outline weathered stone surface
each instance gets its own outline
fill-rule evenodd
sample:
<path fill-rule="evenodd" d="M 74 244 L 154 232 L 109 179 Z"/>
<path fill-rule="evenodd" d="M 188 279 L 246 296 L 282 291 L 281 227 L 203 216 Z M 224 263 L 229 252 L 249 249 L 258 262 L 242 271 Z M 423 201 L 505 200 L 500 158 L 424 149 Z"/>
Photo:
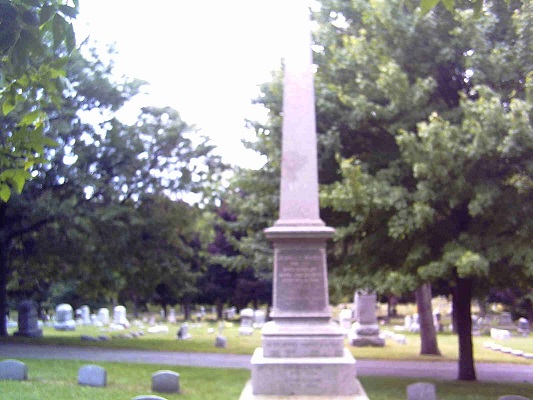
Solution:
<path fill-rule="evenodd" d="M 352 346 L 359 347 L 384 347 L 385 345 L 385 339 L 382 338 L 378 336 L 354 336 L 350 338 L 350 343 Z"/>
<path fill-rule="evenodd" d="M 169 393 L 179 393 L 180 391 L 179 374 L 173 371 L 167 370 L 162 370 L 155 372 L 152 376 L 152 390 L 156 392 Z"/>
<path fill-rule="evenodd" d="M 104 368 L 97 365 L 84 365 L 79 369 L 78 376 L 78 384 L 81 385 L 96 387 L 105 387 L 107 384 L 107 372 Z"/>
<path fill-rule="evenodd" d="M 529 400 L 529 398 L 523 396 L 517 395 L 506 395 L 498 397 L 498 400 Z"/>
<path fill-rule="evenodd" d="M 436 391 L 436 386 L 432 383 L 421 382 L 417 382 L 407 386 L 407 396 L 408 400 L 437 400 Z"/>
<path fill-rule="evenodd" d="M 22 362 L 17 360 L 11 359 L 0 361 L 0 380 L 28 380 L 28 369 L 26 365 Z"/>
<path fill-rule="evenodd" d="M 271 395 L 357 395 L 358 385 L 356 377 L 355 361 L 346 349 L 343 357 L 316 357 L 286 358 L 264 358 L 260 348 L 255 350 L 251 361 L 252 367 L 252 385 L 254 394 Z"/>
<path fill-rule="evenodd" d="M 29 300 L 25 300 L 20 303 L 17 309 L 18 311 L 18 331 L 14 332 L 14 336 L 38 337 L 42 337 L 43 333 L 42 329 L 39 328 L 38 323 L 37 308 L 37 304 L 33 301 Z"/>
<path fill-rule="evenodd" d="M 217 335 L 215 341 L 215 347 L 220 348 L 226 348 L 227 346 L 227 338 L 221 335 Z"/>

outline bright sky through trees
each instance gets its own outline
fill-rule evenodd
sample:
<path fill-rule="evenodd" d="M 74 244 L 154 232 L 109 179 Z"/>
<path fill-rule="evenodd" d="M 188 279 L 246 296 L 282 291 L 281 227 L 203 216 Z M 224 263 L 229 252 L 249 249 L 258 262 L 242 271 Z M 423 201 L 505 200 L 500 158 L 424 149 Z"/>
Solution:
<path fill-rule="evenodd" d="M 264 111 L 257 106 L 251 106 L 251 100 L 259 94 L 258 85 L 269 80 L 271 71 L 279 67 L 283 51 L 283 0 L 153 0 L 149 2 L 137 0 L 82 0 L 76 29 L 78 43 L 89 35 L 101 45 L 114 43 L 118 53 L 115 59 L 117 73 L 148 81 L 147 95 L 139 99 L 137 105 L 170 106 L 178 110 L 187 123 L 194 124 L 213 140 L 226 161 L 248 167 L 260 167 L 262 163 L 253 152 L 245 149 L 240 143 L 241 138 L 253 139 L 253 131 L 245 129 L 245 119 L 260 120 L 264 118 Z"/>

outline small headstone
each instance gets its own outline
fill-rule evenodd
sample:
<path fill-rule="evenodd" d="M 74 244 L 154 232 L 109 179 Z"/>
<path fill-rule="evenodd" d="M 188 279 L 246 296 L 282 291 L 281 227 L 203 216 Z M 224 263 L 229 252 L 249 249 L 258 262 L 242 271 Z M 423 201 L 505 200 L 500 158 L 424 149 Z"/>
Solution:
<path fill-rule="evenodd" d="M 35 302 L 30 300 L 25 300 L 20 303 L 18 307 L 18 331 L 14 332 L 14 336 L 39 337 L 43 337 L 43 331 L 39 328 L 37 312 L 37 306 Z"/>
<path fill-rule="evenodd" d="M 91 319 L 90 310 L 89 306 L 85 305 L 84 304 L 81 308 L 80 306 L 82 323 L 84 325 L 91 325 L 92 323 Z"/>
<path fill-rule="evenodd" d="M 6 360 L 0 361 L 0 380 L 28 380 L 28 369 L 26 365 L 22 362 L 17 360 L 8 359 Z"/>
<path fill-rule="evenodd" d="M 241 309 L 240 316 L 241 320 L 241 324 L 238 330 L 239 334 L 242 335 L 252 335 L 254 330 L 253 325 L 254 312 L 251 308 L 247 308 L 242 310 Z"/>
<path fill-rule="evenodd" d="M 517 395 L 506 395 L 498 397 L 498 400 L 529 400 L 529 398 L 523 396 Z"/>
<path fill-rule="evenodd" d="M 188 329 L 188 325 L 189 324 L 185 323 L 178 329 L 177 336 L 177 338 L 181 340 L 186 340 L 191 338 L 192 336 L 189 334 Z"/>
<path fill-rule="evenodd" d="M 353 315 L 357 315 L 358 319 L 352 326 L 352 328 L 348 333 L 349 342 L 352 346 L 361 347 L 368 346 L 383 347 L 385 344 L 385 340 L 380 336 L 379 327 L 377 323 L 376 306 L 377 297 L 375 292 L 357 291 L 354 297 L 354 302 L 357 308 Z"/>
<path fill-rule="evenodd" d="M 498 325 L 503 327 L 508 326 L 513 326 L 514 324 L 512 318 L 511 313 L 507 312 L 502 312 L 499 318 Z"/>
<path fill-rule="evenodd" d="M 406 315 L 404 318 L 404 326 L 405 330 L 410 331 L 411 325 L 413 321 L 412 316 L 410 315 Z"/>
<path fill-rule="evenodd" d="M 528 336 L 530 332 L 530 326 L 529 321 L 525 318 L 522 317 L 518 319 L 518 324 L 517 328 L 518 332 L 519 333 L 525 336 Z"/>
<path fill-rule="evenodd" d="M 97 316 L 99 321 L 104 325 L 108 325 L 109 323 L 109 309 L 105 308 L 99 308 Z"/>
<path fill-rule="evenodd" d="M 226 348 L 227 346 L 227 340 L 224 336 L 220 335 L 217 335 L 215 341 L 215 347 L 220 348 Z"/>
<path fill-rule="evenodd" d="M 407 400 L 437 400 L 436 391 L 436 386 L 432 383 L 418 382 L 407 386 Z"/>
<path fill-rule="evenodd" d="M 55 313 L 54 328 L 57 330 L 75 330 L 76 324 L 73 318 L 73 309 L 71 305 L 67 304 L 59 304 L 56 308 Z"/>
<path fill-rule="evenodd" d="M 169 313 L 168 320 L 169 323 L 175 323 L 177 322 L 176 313 L 174 308 L 171 308 Z"/>
<path fill-rule="evenodd" d="M 349 309 L 342 309 L 339 313 L 339 326 L 347 331 L 351 328 L 352 324 L 352 321 L 353 311 Z"/>
<path fill-rule="evenodd" d="M 133 398 L 132 400 L 168 400 L 164 398 L 159 396 L 153 395 L 141 395 Z"/>
<path fill-rule="evenodd" d="M 152 375 L 152 391 L 156 392 L 169 393 L 180 393 L 179 374 L 173 371 L 167 370 L 160 370 Z"/>
<path fill-rule="evenodd" d="M 95 365 L 86 365 L 79 368 L 78 379 L 78 384 L 83 385 L 95 387 L 105 387 L 107 383 L 107 373 L 105 369 L 99 366 Z"/>
<path fill-rule="evenodd" d="M 126 316 L 126 309 L 124 306 L 120 305 L 114 308 L 113 320 L 114 324 L 121 325 L 127 328 L 131 325 L 130 324 Z"/>
<path fill-rule="evenodd" d="M 266 319 L 266 315 L 264 311 L 260 310 L 255 310 L 254 312 L 253 323 L 253 327 L 257 329 L 261 329 L 262 328 L 264 324 Z"/>

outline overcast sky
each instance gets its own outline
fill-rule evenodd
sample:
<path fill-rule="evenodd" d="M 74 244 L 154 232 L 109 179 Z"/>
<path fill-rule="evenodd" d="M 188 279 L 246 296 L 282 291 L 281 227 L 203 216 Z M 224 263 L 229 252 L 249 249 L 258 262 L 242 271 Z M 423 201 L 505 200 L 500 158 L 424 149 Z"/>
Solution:
<path fill-rule="evenodd" d="M 100 43 L 116 43 L 117 56 L 115 60 L 117 73 L 148 81 L 148 95 L 139 100 L 143 105 L 170 106 L 178 110 L 187 124 L 194 124 L 218 146 L 226 161 L 249 167 L 259 167 L 262 163 L 253 152 L 249 152 L 239 143 L 242 138 L 253 139 L 253 133 L 244 129 L 245 118 L 255 120 L 264 118 L 264 112 L 251 105 L 251 100 L 259 95 L 258 85 L 271 79 L 271 72 L 279 67 L 283 51 L 284 22 L 283 17 L 283 0 L 150 0 L 82 0 L 76 29 L 79 42 L 89 35 Z"/>

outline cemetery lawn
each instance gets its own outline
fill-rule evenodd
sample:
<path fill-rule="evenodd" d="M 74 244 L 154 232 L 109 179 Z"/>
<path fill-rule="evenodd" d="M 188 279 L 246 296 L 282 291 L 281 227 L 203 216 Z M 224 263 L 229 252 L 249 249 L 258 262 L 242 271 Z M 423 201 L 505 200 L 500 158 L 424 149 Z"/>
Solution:
<path fill-rule="evenodd" d="M 161 394 L 169 400 L 188 399 L 233 400 L 237 399 L 250 375 L 249 370 L 233 369 L 218 369 L 156 365 L 101 362 L 97 364 L 106 369 L 108 378 L 106 388 L 96 388 L 77 385 L 77 376 L 79 368 L 88 363 L 79 361 L 21 359 L 28 367 L 28 381 L 0 381 L 0 392 L 3 398 L 13 400 L 39 400 L 43 399 L 66 400 L 76 399 L 81 400 L 91 400 L 96 398 L 100 400 L 129 399 L 142 394 L 151 394 L 151 375 L 159 369 L 170 369 L 180 374 L 181 394 Z M 533 398 L 533 386 L 525 384 L 514 384 L 467 382 L 450 382 L 427 380 L 436 384 L 438 399 L 443 400 L 473 400 L 496 399 L 500 395 L 513 393 Z M 359 377 L 369 397 L 373 400 L 394 400 L 405 398 L 406 386 L 416 381 L 412 379 L 381 377 Z"/>
<path fill-rule="evenodd" d="M 260 330 L 255 330 L 252 336 L 240 336 L 238 332 L 238 324 L 228 324 L 222 333 L 227 339 L 227 348 L 214 348 L 216 333 L 208 332 L 208 329 L 216 329 L 216 323 L 204 323 L 200 325 L 190 324 L 188 329 L 193 338 L 186 340 L 177 340 L 176 335 L 179 325 L 166 324 L 170 327 L 168 333 L 146 334 L 142 337 L 126 339 L 114 337 L 125 332 L 102 332 L 100 328 L 89 326 L 78 326 L 76 331 L 57 331 L 49 327 L 43 328 L 44 334 L 43 338 L 8 337 L 0 339 L 0 344 L 6 342 L 27 343 L 50 345 L 91 346 L 106 348 L 114 348 L 161 351 L 247 354 L 251 355 L 256 348 L 261 346 L 261 337 Z M 407 344 L 400 344 L 389 338 L 386 339 L 386 344 L 385 348 L 361 347 L 353 347 L 346 344 L 356 359 L 420 360 L 427 361 L 456 361 L 458 357 L 458 341 L 457 336 L 450 333 L 442 333 L 438 335 L 438 343 L 442 356 L 420 356 L 420 338 L 418 334 L 405 333 Z M 529 353 L 533 353 L 533 333 L 526 337 L 515 337 L 505 340 L 494 340 L 487 336 L 473 337 L 475 362 L 513 363 L 533 365 L 533 360 L 515 356 L 488 349 L 483 346 L 484 342 L 490 341 Z M 95 342 L 81 340 L 81 335 L 99 336 L 103 334 L 112 337 L 112 340 Z M 392 327 L 383 326 L 382 329 L 392 330 Z M 138 331 L 133 328 L 128 331 Z"/>

